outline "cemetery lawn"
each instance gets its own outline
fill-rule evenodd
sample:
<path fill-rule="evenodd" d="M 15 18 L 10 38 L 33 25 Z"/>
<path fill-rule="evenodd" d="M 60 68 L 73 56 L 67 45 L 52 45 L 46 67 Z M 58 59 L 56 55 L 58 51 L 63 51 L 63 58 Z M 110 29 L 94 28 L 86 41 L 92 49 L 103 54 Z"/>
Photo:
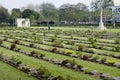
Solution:
<path fill-rule="evenodd" d="M 49 52 L 41 50 L 36 49 L 23 46 L 19 45 L 17 45 L 17 47 L 30 52 L 34 50 L 35 51 L 39 52 L 40 54 L 44 54 L 46 56 L 50 58 L 55 58 L 61 61 L 63 60 L 70 59 L 68 60 L 73 60 L 74 59 L 75 60 L 77 64 L 82 65 L 83 65 L 83 66 L 88 68 L 88 66 L 91 70 L 95 70 L 93 69 L 97 70 L 102 71 L 100 72 L 107 73 L 105 72 L 112 74 L 110 75 L 119 76 L 120 74 L 120 69 L 116 68 L 113 69 L 113 67 L 101 65 L 102 64 L 98 64 L 86 61 L 75 58 L 72 58 L 67 56 L 51 53 L 53 52 Z M 115 60 L 120 63 L 120 60 L 119 59 L 115 59 L 110 57 L 106 57 L 111 60 L 113 60 L 111 59 Z M 5 42 L 2 44 L 9 46 L 10 46 L 10 43 L 9 42 Z M 95 65 L 96 66 L 91 66 L 91 65 Z"/>
<path fill-rule="evenodd" d="M 36 68 L 40 68 L 40 66 L 43 66 L 49 70 L 52 74 L 53 75 L 59 75 L 64 77 L 65 78 L 69 76 L 71 76 L 76 80 L 87 80 L 85 79 L 94 80 L 101 80 L 95 77 L 90 76 L 85 74 L 80 73 L 82 72 L 77 72 L 66 68 L 55 65 L 48 62 L 33 58 L 34 57 L 29 57 L 22 54 L 19 54 L 15 52 L 5 49 L 0 47 L 0 53 L 1 51 L 5 54 L 4 55 L 11 57 L 16 57 L 14 58 L 18 59 L 26 64 L 30 65 L 31 66 Z M 35 80 L 37 79 L 24 79 L 24 77 L 23 75 L 23 79 L 26 80 Z M 10 75 L 10 73 L 7 74 L 11 77 L 14 77 Z M 3 72 L 4 70 L 5 69 L 6 70 L 4 67 Z M 16 71 L 13 72 L 15 73 L 18 71 L 14 72 Z M 1 78 L 2 76 L 3 75 L 0 76 Z M 8 76 L 3 76 L 6 77 Z"/>
<path fill-rule="evenodd" d="M 22 71 L 18 70 L 15 68 L 11 66 L 0 61 L 0 80 L 38 80 L 36 78 L 32 77 L 27 74 L 23 73 Z M 1 50 L 1 49 L 0 48 L 0 50 Z"/>
<path fill-rule="evenodd" d="M 62 80 L 68 80 L 70 79 L 68 78 L 73 78 L 69 80 L 108 80 L 114 80 L 114 78 L 119 77 L 120 77 L 120 29 L 108 29 L 105 31 L 100 31 L 96 29 L 85 28 L 65 27 L 51 27 L 51 30 L 48 30 L 47 27 L 38 27 L 24 28 L 6 27 L 0 29 L 0 73 L 0 80 L 17 80 L 21 77 L 21 80 L 37 80 L 38 77 L 40 79 L 41 76 L 37 76 L 42 74 L 36 73 L 35 74 L 37 78 L 31 73 L 28 72 L 32 70 L 30 69 L 33 68 L 37 70 L 42 68 L 43 67 L 45 68 L 43 74 L 48 74 L 44 72 L 50 72 L 49 78 L 51 76 L 55 77 L 59 76 L 65 79 L 59 79 Z M 30 70 L 27 72 L 23 72 L 17 69 L 21 67 L 21 65 L 18 65 L 14 62 L 14 59 L 16 62 L 18 61 L 22 62 L 17 64 L 20 64 L 22 63 L 30 66 L 31 67 L 26 69 Z M 13 59 L 13 60 L 14 63 L 10 62 L 9 64 L 9 58 Z M 7 57 L 8 60 L 4 59 L 4 56 Z M 9 65 L 14 64 L 11 66 Z M 16 66 L 17 65 L 17 68 L 15 68 Z M 22 68 L 24 67 L 23 65 Z"/>

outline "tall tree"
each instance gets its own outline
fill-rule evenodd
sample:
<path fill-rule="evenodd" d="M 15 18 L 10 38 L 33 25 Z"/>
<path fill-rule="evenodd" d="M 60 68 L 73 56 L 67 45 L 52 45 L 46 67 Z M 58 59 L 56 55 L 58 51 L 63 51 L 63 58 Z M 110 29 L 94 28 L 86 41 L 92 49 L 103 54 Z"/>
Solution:
<path fill-rule="evenodd" d="M 79 3 L 75 5 L 69 4 L 65 4 L 61 5 L 60 10 L 60 19 L 61 21 L 65 21 L 72 22 L 70 21 L 75 22 L 77 21 L 80 20 L 82 21 L 83 17 L 87 16 L 84 14 L 84 13 L 88 11 L 88 6 L 86 6 L 86 5 L 82 3 Z"/>
<path fill-rule="evenodd" d="M 80 11 L 88 11 L 88 6 L 82 3 L 79 3 L 75 5 L 75 8 L 79 10 Z"/>
<path fill-rule="evenodd" d="M 11 17 L 14 18 L 20 18 L 21 17 L 21 13 L 20 9 L 15 8 L 13 9 L 12 10 Z"/>
<path fill-rule="evenodd" d="M 23 7 L 21 7 L 21 11 L 24 11 L 25 9 L 29 9 L 37 12 L 40 13 L 40 10 L 39 5 L 29 4 L 27 6 Z"/>
<path fill-rule="evenodd" d="M 45 20 L 49 20 L 56 21 L 58 18 L 58 11 L 54 5 L 55 4 L 49 3 L 43 3 L 42 5 L 41 3 L 40 9 L 42 12 L 43 17 L 44 15 Z"/>
<path fill-rule="evenodd" d="M 22 12 L 22 17 L 25 18 L 30 18 L 32 24 L 34 24 L 37 19 L 38 21 L 39 17 L 39 13 L 33 10 L 27 9 Z"/>
<path fill-rule="evenodd" d="M 11 25 L 15 25 L 15 20 L 16 18 L 20 18 L 21 17 L 21 13 L 20 9 L 16 8 L 13 8 L 11 12 L 11 13 L 10 17 L 9 22 Z"/>
<path fill-rule="evenodd" d="M 91 3 L 91 8 L 95 10 L 97 10 L 101 8 L 101 5 L 103 9 L 105 9 L 114 5 L 114 4 L 113 0 L 93 0 Z"/>
<path fill-rule="evenodd" d="M 9 18 L 9 14 L 7 9 L 2 6 L 0 6 L 0 24 L 3 23 L 4 23 L 8 22 Z"/>
<path fill-rule="evenodd" d="M 61 4 L 60 11 L 60 20 L 63 21 L 67 21 L 72 22 L 70 21 L 75 21 L 77 16 L 76 12 L 75 5 L 69 4 L 63 4 L 62 6 Z"/>
<path fill-rule="evenodd" d="M 109 8 L 113 6 L 114 6 L 114 4 L 113 0 L 93 0 L 91 3 L 91 8 L 93 12 L 94 10 L 94 16 L 95 14 L 94 19 L 99 19 L 98 18 L 100 14 L 100 9 L 102 6 L 103 10 L 103 20 L 105 21 L 109 19 L 109 21 L 112 17 L 112 12 Z M 98 21 L 99 20 L 97 20 L 97 21 Z"/>

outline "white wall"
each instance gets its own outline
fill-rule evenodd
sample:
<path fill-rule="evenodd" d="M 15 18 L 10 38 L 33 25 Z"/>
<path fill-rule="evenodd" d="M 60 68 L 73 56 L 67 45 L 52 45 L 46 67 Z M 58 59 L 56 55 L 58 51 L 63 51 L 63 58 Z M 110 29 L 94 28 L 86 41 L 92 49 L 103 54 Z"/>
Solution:
<path fill-rule="evenodd" d="M 120 0 L 113 0 L 114 2 L 115 7 L 116 6 L 120 6 Z"/>
<path fill-rule="evenodd" d="M 30 27 L 30 20 L 29 19 L 21 18 L 17 18 L 16 21 L 17 27 Z M 24 22 L 24 23 L 23 24 L 23 22 Z"/>

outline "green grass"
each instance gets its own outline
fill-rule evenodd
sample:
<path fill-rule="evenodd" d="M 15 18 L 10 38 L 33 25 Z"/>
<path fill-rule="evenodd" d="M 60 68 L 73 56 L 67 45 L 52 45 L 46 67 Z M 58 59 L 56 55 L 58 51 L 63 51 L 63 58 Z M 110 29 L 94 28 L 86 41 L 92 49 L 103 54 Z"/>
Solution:
<path fill-rule="evenodd" d="M 91 70 L 97 70 L 104 73 L 108 73 L 114 76 L 119 76 L 120 74 L 120 69 L 113 67 L 107 66 L 100 64 L 86 61 L 75 58 L 72 58 L 67 56 L 56 54 L 49 52 L 41 50 L 36 49 L 23 46 L 19 45 L 17 45 L 17 47 L 23 49 L 21 50 L 25 50 L 29 52 L 34 50 L 40 53 L 45 55 L 50 58 L 54 58 L 60 60 L 71 59 L 69 60 L 75 59 L 76 63 L 84 66 L 85 67 L 89 68 Z M 114 60 L 118 60 L 119 62 L 119 59 L 117 59 L 106 57 L 106 58 Z M 9 45 L 11 44 L 7 42 L 4 44 Z"/>
<path fill-rule="evenodd" d="M 26 64 L 27 64 L 36 68 L 39 68 L 41 65 L 47 68 L 52 74 L 53 75 L 58 75 L 62 76 L 67 77 L 68 75 L 73 77 L 74 79 L 75 80 L 99 80 L 99 79 L 89 75 L 81 73 L 82 72 L 77 72 L 73 70 L 68 69 L 63 67 L 61 67 L 57 65 L 52 64 L 48 62 L 41 60 L 31 57 L 23 55 L 24 54 L 19 54 L 15 52 L 5 49 L 0 47 L 0 53 L 1 51 L 5 54 L 4 55 L 11 57 L 13 56 Z"/>
<path fill-rule="evenodd" d="M 64 77 L 64 78 L 68 76 L 68 75 L 73 77 L 74 79 L 75 80 L 99 80 L 98 78 L 85 74 L 83 74 L 83 73 L 68 69 L 64 67 L 59 66 L 48 62 L 31 57 L 8 50 L 0 47 L 0 53 L 1 51 L 7 56 L 13 57 L 11 56 L 13 56 L 26 64 L 30 64 L 28 65 L 32 66 L 36 68 L 39 68 L 41 65 L 48 69 L 52 74 L 53 75 L 57 76 L 59 75 Z M 96 63 L 82 60 L 75 58 L 73 58 L 66 56 L 58 54 L 55 54 L 51 52 L 49 52 L 42 50 L 35 49 L 23 46 L 17 45 L 17 47 L 27 51 L 29 52 L 34 50 L 40 53 L 40 54 L 44 54 L 48 57 L 57 59 L 61 61 L 66 59 L 75 60 L 77 64 L 83 65 L 85 67 L 89 68 L 91 70 L 97 70 L 103 73 L 107 73 L 109 74 L 117 77 L 120 76 L 120 69 L 113 67 L 108 66 Z M 24 73 L 6 64 L 2 62 L 0 62 L 0 65 L 4 65 L 2 66 L 0 66 L 0 72 L 4 72 L 2 73 L 4 74 L 0 73 L 0 80 L 2 79 L 2 80 L 6 79 L 7 80 L 17 80 L 17 77 L 18 79 L 20 75 L 22 77 L 22 80 L 36 80 L 36 79 L 29 77 L 26 73 L 24 76 Z M 86 31 L 86 30 L 99 31 L 96 29 L 85 28 L 73 27 L 52 27 L 50 28 L 54 30 L 50 30 L 52 31 L 56 31 L 58 29 L 65 31 L 75 30 Z M 114 41 L 115 40 L 105 39 L 98 39 L 99 41 L 99 43 L 104 44 L 104 42 L 109 42 L 113 43 Z M 72 37 L 77 38 L 83 41 L 88 41 L 88 38 L 84 37 L 79 37 L 75 34 L 72 35 L 74 36 Z M 107 29 L 107 32 L 118 33 L 120 33 L 120 29 Z M 28 33 L 28 31 L 27 29 L 24 31 L 18 29 L 14 31 L 11 30 L 11 32 L 21 32 L 21 34 Z M 60 33 L 62 34 L 58 35 L 62 39 L 70 38 L 70 36 L 65 35 L 67 34 Z M 95 49 L 98 51 L 108 53 L 112 52 L 111 53 L 115 54 L 118 52 L 106 51 L 108 50 L 103 50 Z M 120 59 L 112 58 L 108 56 L 105 58 L 114 60 L 120 63 Z M 54 33 L 51 34 L 50 32 L 50 35 L 48 30 L 46 30 L 48 32 L 46 38 L 49 36 L 54 36 Z M 4 45 L 9 46 L 10 46 L 11 43 L 7 42 L 3 42 Z M 47 48 L 51 46 L 49 46 L 36 44 L 37 45 Z M 22 41 L 21 42 L 25 44 L 30 44 L 30 42 Z M 5 65 L 9 68 L 4 69 L 4 66 Z M 36 29 L 35 33 L 37 32 L 38 36 L 39 34 L 37 30 Z M 104 57 L 106 56 L 99 55 L 99 57 Z M 10 71 L 8 70 L 15 69 L 14 71 Z M 47 27 L 40 27 L 41 28 L 45 28 L 47 29 Z M 0 30 L 1 31 L 8 31 L 6 30 Z M 8 71 L 8 73 L 6 75 L 5 73 Z M 69 40 L 74 40 L 72 39 L 66 39 Z M 110 45 L 114 45 L 109 43 L 108 43 Z M 19 75 L 18 73 L 20 72 L 21 74 Z M 35 28 L 39 28 L 37 27 L 33 27 Z M 44 34 L 42 33 L 40 32 L 40 34 Z M 32 34 L 32 33 L 33 32 L 29 33 Z M 12 76 L 15 75 L 15 77 Z M 42 38 L 44 37 L 39 37 Z M 75 40 L 78 41 L 80 40 Z M 12 42 L 12 39 L 11 40 Z M 28 77 L 30 78 L 27 78 Z"/>
<path fill-rule="evenodd" d="M 0 61 L 0 80 L 17 80 L 21 79 L 22 80 L 38 80 L 36 78 L 32 77 L 25 73 L 19 70 L 18 70 L 15 68 L 11 66 Z"/>
<path fill-rule="evenodd" d="M 104 73 L 110 73 L 111 75 L 118 76 L 120 75 L 120 69 L 116 68 L 113 69 L 113 67 L 103 65 L 95 63 L 82 60 L 76 58 L 72 58 L 67 56 L 56 54 L 49 52 L 41 50 L 39 50 L 35 49 L 22 46 L 19 46 L 20 48 L 25 50 L 30 51 L 34 50 L 41 53 L 41 54 L 45 54 L 47 57 L 54 58 L 59 60 L 63 60 L 67 59 L 71 60 L 75 59 L 76 63 L 84 66 L 85 67 L 89 68 L 91 70 L 98 70 Z M 117 59 L 106 57 L 108 59 L 117 61 L 118 60 L 120 63 L 120 60 Z M 93 67 L 93 65 L 94 65 L 94 66 Z M 117 73 L 117 71 L 118 71 L 118 72 Z"/>
<path fill-rule="evenodd" d="M 69 30 L 87 30 L 100 31 L 95 28 L 93 29 L 89 28 L 85 28 L 70 26 L 72 27 L 68 26 L 64 27 L 60 26 L 62 27 L 51 27 L 51 29 L 56 29 Z M 108 32 L 120 32 L 120 29 L 107 29 Z M 36 27 L 30 27 L 33 28 L 46 28 L 47 29 L 49 27 L 40 27 L 34 26 Z M 84 27 L 83 25 L 82 27 Z"/>

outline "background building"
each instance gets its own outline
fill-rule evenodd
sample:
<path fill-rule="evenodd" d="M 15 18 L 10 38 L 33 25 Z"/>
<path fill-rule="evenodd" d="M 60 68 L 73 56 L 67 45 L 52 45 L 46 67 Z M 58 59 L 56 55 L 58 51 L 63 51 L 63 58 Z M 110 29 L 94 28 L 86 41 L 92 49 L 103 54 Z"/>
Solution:
<path fill-rule="evenodd" d="M 18 18 L 17 17 L 16 22 L 17 27 L 30 27 L 30 20 L 27 18 Z"/>
<path fill-rule="evenodd" d="M 116 22 L 120 22 L 120 6 L 115 6 L 113 7 L 114 17 L 114 21 Z"/>

